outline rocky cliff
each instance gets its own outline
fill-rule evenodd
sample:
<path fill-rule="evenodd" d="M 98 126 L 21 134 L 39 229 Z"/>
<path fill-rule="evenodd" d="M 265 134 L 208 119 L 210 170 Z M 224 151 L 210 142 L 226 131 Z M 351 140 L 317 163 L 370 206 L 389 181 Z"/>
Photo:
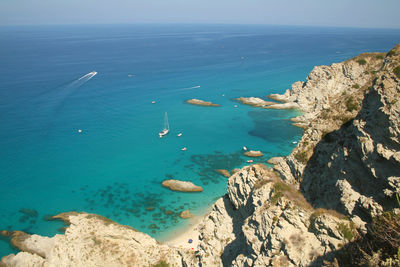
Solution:
<path fill-rule="evenodd" d="M 101 216 L 82 213 L 65 213 L 58 217 L 69 223 L 64 235 L 57 235 L 51 238 L 17 232 L 3 234 L 12 236 L 12 243 L 24 252 L 4 257 L 0 262 L 0 266 L 150 266 L 166 263 L 170 266 L 321 266 L 324 261 L 333 259 L 335 251 L 355 238 L 356 228 L 362 233 L 367 231 L 366 225 L 372 217 L 394 207 L 393 195 L 400 192 L 400 68 L 400 44 L 387 54 L 371 53 L 361 55 L 341 63 L 315 67 L 305 82 L 297 82 L 284 95 L 272 95 L 271 98 L 285 103 L 257 107 L 262 108 L 298 108 L 304 113 L 293 120 L 295 124 L 304 128 L 304 135 L 296 148 L 286 157 L 274 158 L 269 161 L 274 165 L 272 170 L 263 165 L 246 166 L 228 179 L 228 193 L 218 200 L 199 225 L 199 241 L 196 251 L 161 244 L 150 237 L 129 227 L 119 225 Z"/>

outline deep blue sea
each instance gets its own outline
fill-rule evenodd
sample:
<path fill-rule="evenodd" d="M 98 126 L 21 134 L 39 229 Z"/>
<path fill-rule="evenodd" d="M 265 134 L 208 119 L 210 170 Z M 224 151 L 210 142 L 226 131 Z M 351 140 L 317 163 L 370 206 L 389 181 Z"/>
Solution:
<path fill-rule="evenodd" d="M 302 131 L 290 124 L 289 118 L 295 115 L 295 111 L 263 110 L 239 104 L 233 99 L 242 96 L 265 96 L 272 93 L 283 93 L 295 81 L 305 79 L 314 66 L 342 61 L 363 52 L 387 51 L 400 41 L 400 30 L 266 26 L 212 25 L 101 25 L 97 26 L 18 26 L 0 27 L 0 230 L 18 230 L 50 236 L 61 232 L 62 223 L 47 220 L 48 216 L 68 211 L 83 211 L 99 214 L 135 228 L 161 240 L 179 228 L 185 227 L 189 222 L 178 217 L 179 212 L 187 208 L 197 215 L 202 214 L 215 200 L 226 192 L 226 178 L 219 175 L 214 169 L 231 169 L 245 166 L 247 158 L 243 156 L 242 146 L 263 152 L 266 156 L 255 161 L 264 163 L 269 157 L 287 155 L 295 146 L 294 142 L 300 138 Z M 179 193 L 163 188 L 160 183 L 167 178 L 189 180 L 203 187 L 203 193 Z M 183 102 L 191 97 L 222 104 L 218 108 L 193 106 Z M 161 140 L 157 133 L 163 128 L 164 112 L 168 112 L 171 132 Z M 0 242 L 0 256 L 16 252 L 3 238 Z M 85 75 L 93 71 L 99 72 L 96 76 Z"/>

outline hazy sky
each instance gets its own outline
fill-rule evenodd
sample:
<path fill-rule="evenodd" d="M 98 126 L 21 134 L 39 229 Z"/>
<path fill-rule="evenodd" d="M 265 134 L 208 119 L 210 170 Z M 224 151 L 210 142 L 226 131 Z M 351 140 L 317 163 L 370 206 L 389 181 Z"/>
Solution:
<path fill-rule="evenodd" d="M 13 24 L 94 24 L 125 23 L 220 23 L 253 24 L 309 25 L 322 26 L 376 27 L 400 28 L 400 0 L 0 0 L 0 25 Z"/>

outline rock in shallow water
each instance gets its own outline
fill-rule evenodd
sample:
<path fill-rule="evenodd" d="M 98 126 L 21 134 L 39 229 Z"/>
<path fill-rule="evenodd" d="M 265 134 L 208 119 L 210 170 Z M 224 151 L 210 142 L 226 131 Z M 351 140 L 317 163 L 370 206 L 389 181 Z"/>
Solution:
<path fill-rule="evenodd" d="M 180 217 L 184 219 L 188 219 L 194 217 L 194 215 L 189 212 L 191 211 L 187 210 L 185 210 L 180 213 Z"/>
<path fill-rule="evenodd" d="M 166 187 L 174 191 L 187 192 L 202 192 L 203 190 L 203 188 L 194 184 L 191 182 L 187 181 L 183 181 L 170 179 L 171 180 L 165 180 L 162 182 L 162 186 Z"/>
<path fill-rule="evenodd" d="M 195 105 L 206 106 L 212 106 L 217 107 L 221 105 L 217 104 L 214 104 L 214 103 L 201 100 L 197 99 L 190 99 L 186 101 L 187 103 Z"/>
<path fill-rule="evenodd" d="M 227 178 L 229 178 L 231 176 L 228 170 L 222 169 L 216 169 L 215 171 L 224 176 Z"/>
<path fill-rule="evenodd" d="M 263 155 L 264 154 L 260 151 L 256 151 L 250 150 L 251 151 L 246 151 L 244 154 L 249 157 L 262 157 Z"/>

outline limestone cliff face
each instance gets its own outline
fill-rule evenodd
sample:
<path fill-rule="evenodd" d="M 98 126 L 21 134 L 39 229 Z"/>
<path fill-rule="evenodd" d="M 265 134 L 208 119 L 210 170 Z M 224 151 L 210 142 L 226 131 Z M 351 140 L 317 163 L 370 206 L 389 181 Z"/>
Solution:
<path fill-rule="evenodd" d="M 286 157 L 273 158 L 269 161 L 274 165 L 273 171 L 262 165 L 248 165 L 228 179 L 228 193 L 218 200 L 199 225 L 199 244 L 196 251 L 159 244 L 156 240 L 131 228 L 119 225 L 100 216 L 83 213 L 69 213 L 59 216 L 70 224 L 64 235 L 57 235 L 51 238 L 14 232 L 12 242 L 23 251 L 15 255 L 6 256 L 1 260 L 0 265 L 11 266 L 151 266 L 161 262 L 176 266 L 321 266 L 323 260 L 333 258 L 332 253 L 353 237 L 348 234 L 355 227 L 365 232 L 365 224 L 371 217 L 393 207 L 393 196 L 400 191 L 400 44 L 387 54 L 363 54 L 353 59 L 328 66 L 315 67 L 305 82 L 297 82 L 283 95 L 274 95 L 270 97 L 285 103 L 271 105 L 263 108 L 299 108 L 304 114 L 294 119 L 295 124 L 304 128 L 304 134 L 297 147 Z"/>
<path fill-rule="evenodd" d="M 302 88 L 309 87 L 307 91 L 302 90 L 296 85 L 281 98 L 287 101 L 300 99 L 302 109 L 306 114 L 296 121 L 307 121 L 308 125 L 300 143 L 290 156 L 275 160 L 275 169 L 286 179 L 298 183 L 309 201 L 315 206 L 339 210 L 347 215 L 360 216 L 364 221 L 388 208 L 396 202 L 389 198 L 399 191 L 400 173 L 400 141 L 399 136 L 400 104 L 397 100 L 400 96 L 400 79 L 394 68 L 400 66 L 400 47 L 398 44 L 383 60 L 379 54 L 365 54 L 340 64 L 335 64 L 335 69 L 343 70 L 322 80 L 321 70 L 329 67 L 315 68 Z M 324 85 L 334 82 L 335 86 L 322 94 L 315 93 L 319 89 L 324 90 Z M 317 96 L 310 102 L 303 99 L 310 99 L 309 92 L 314 92 Z M 315 83 L 309 84 L 310 80 L 319 80 L 315 88 Z M 340 82 L 335 82 L 339 78 Z"/>
<path fill-rule="evenodd" d="M 199 250 L 198 257 L 203 266 L 307 266 L 311 264 L 322 264 L 321 255 L 325 254 L 338 248 L 343 241 L 343 234 L 337 230 L 339 224 L 348 225 L 348 221 L 336 214 L 321 210 L 314 210 L 294 187 L 285 183 L 278 178 L 275 173 L 261 165 L 254 165 L 244 168 L 229 179 L 228 193 L 215 204 L 212 211 L 204 219 L 201 229 Z"/>

